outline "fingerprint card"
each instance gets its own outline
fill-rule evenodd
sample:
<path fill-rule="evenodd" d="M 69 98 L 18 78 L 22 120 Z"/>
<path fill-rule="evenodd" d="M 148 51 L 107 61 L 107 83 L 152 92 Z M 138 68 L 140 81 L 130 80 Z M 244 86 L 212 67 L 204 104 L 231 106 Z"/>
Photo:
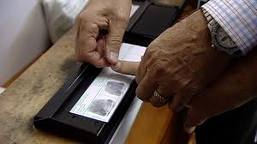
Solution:
<path fill-rule="evenodd" d="M 118 73 L 114 71 L 110 68 L 104 68 L 100 73 L 94 80 L 83 94 L 70 111 L 72 113 L 90 118 L 105 122 L 108 122 L 119 105 L 128 90 L 130 85 L 134 78 L 134 76 L 126 75 Z M 140 61 L 141 58 L 145 51 L 145 47 L 138 46 L 129 44 L 123 43 L 120 52 L 119 59 L 133 61 Z"/>

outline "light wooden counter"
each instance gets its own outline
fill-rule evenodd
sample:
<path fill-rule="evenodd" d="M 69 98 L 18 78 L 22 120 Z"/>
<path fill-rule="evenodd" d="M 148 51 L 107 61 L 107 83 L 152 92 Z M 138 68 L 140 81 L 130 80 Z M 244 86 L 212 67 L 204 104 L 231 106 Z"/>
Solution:
<path fill-rule="evenodd" d="M 73 33 L 72 31 L 68 33 L 61 39 L 50 49 L 44 54 L 33 64 L 17 79 L 8 87 L 4 93 L 0 95 L 0 144 L 36 144 L 40 143 L 44 144 L 65 144 L 74 143 L 74 141 L 58 137 L 39 131 L 33 127 L 32 119 L 37 113 L 47 102 L 63 84 L 65 80 L 71 72 L 75 63 L 74 52 L 74 39 Z"/>

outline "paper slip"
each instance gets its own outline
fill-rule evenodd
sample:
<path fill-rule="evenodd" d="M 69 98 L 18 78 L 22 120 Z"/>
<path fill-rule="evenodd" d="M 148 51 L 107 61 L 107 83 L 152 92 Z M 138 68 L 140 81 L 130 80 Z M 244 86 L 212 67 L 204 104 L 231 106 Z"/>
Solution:
<path fill-rule="evenodd" d="M 103 69 L 80 98 L 70 111 L 72 113 L 90 118 L 105 122 L 108 122 L 126 93 L 130 85 L 134 78 L 134 76 L 131 76 L 117 73 L 110 68 L 103 68 Z M 140 61 L 145 51 L 145 47 L 129 44 L 123 43 L 120 51 L 119 58 L 120 60 L 135 61 Z"/>
<path fill-rule="evenodd" d="M 130 13 L 130 17 L 132 17 L 136 11 L 137 11 L 140 6 L 138 5 L 134 5 L 133 3 L 131 9 Z"/>

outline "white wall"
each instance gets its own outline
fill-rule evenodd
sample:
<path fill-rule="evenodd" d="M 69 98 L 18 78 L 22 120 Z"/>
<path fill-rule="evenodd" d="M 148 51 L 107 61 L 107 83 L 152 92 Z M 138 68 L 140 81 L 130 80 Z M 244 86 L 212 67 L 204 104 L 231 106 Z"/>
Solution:
<path fill-rule="evenodd" d="M 4 84 L 8 80 L 37 57 L 44 51 L 49 47 L 49 40 L 47 30 L 43 16 L 41 6 L 39 0 L 1 0 L 0 3 L 0 86 Z"/>

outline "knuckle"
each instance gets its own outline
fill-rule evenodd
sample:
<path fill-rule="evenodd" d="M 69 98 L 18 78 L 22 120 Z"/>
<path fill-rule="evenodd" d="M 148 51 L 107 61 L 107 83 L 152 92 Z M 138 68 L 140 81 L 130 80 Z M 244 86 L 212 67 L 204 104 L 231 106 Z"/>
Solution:
<path fill-rule="evenodd" d="M 150 45 L 146 51 L 146 56 L 150 59 L 157 59 L 157 58 L 161 56 L 158 54 L 158 52 L 159 54 L 158 49 L 160 49 L 152 45 Z"/>
<path fill-rule="evenodd" d="M 97 29 L 98 29 L 98 25 L 97 24 L 93 24 L 93 23 L 87 26 L 93 31 Z"/>
<path fill-rule="evenodd" d="M 93 17 L 90 13 L 85 10 L 85 11 L 79 14 L 78 19 L 80 22 L 80 24 L 87 25 L 87 24 L 91 24 L 94 20 L 96 18 L 93 18 Z"/>
<path fill-rule="evenodd" d="M 121 36 L 112 36 L 110 42 L 109 43 L 110 49 L 117 49 L 117 47 L 119 47 L 121 45 L 122 41 L 120 37 Z"/>
<path fill-rule="evenodd" d="M 78 19 L 79 19 L 80 30 L 84 31 L 84 30 L 88 31 L 92 31 L 97 29 L 99 27 L 91 21 L 90 20 L 86 14 L 80 14 Z"/>
<path fill-rule="evenodd" d="M 151 72 L 152 71 L 154 75 L 162 75 L 166 73 L 167 73 L 167 68 L 165 62 L 157 60 L 156 60 L 154 64 L 153 63 L 151 70 L 152 68 Z"/>
<path fill-rule="evenodd" d="M 147 61 L 148 62 L 152 61 L 155 57 L 154 56 L 154 52 L 152 51 L 153 50 L 147 49 L 143 57 L 142 61 L 146 61 L 145 62 Z"/>

